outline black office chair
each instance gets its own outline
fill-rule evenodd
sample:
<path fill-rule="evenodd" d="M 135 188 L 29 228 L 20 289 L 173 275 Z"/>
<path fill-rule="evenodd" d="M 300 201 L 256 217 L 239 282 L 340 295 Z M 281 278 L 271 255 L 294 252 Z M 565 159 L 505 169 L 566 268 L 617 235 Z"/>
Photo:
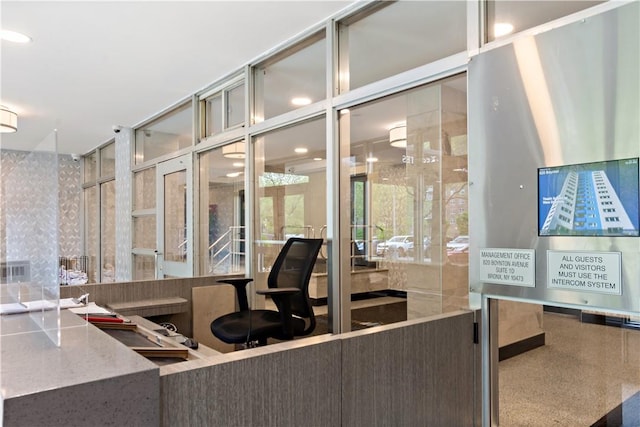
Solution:
<path fill-rule="evenodd" d="M 309 335 L 314 329 L 316 324 L 314 313 L 309 299 L 308 288 L 310 278 L 317 256 L 322 245 L 323 239 L 290 238 L 285 244 L 274 263 L 268 277 L 268 289 L 256 291 L 258 294 L 271 296 L 279 311 L 267 310 L 249 310 L 246 287 L 254 279 L 250 278 L 231 278 L 218 281 L 233 285 L 236 289 L 239 311 L 221 316 L 213 321 L 210 326 L 213 335 L 226 343 L 251 345 L 256 342 L 260 345 L 266 345 L 268 337 L 280 340 L 289 340 L 297 336 Z"/>

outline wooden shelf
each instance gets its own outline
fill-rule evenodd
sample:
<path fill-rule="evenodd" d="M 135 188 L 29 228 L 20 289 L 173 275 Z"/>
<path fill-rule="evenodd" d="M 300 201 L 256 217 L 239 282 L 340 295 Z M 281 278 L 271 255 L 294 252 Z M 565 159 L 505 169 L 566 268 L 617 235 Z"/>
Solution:
<path fill-rule="evenodd" d="M 168 297 L 166 298 L 140 300 L 107 304 L 106 307 L 124 316 L 138 315 L 144 317 L 156 316 L 163 315 L 180 313 L 188 311 L 188 300 L 180 297 Z"/>

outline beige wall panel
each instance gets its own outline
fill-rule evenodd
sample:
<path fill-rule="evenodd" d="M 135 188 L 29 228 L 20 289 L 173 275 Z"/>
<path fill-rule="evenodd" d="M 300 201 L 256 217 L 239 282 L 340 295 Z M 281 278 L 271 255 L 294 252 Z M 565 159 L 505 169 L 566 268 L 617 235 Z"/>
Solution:
<path fill-rule="evenodd" d="M 226 344 L 215 337 L 211 332 L 210 325 L 213 320 L 225 314 L 235 311 L 235 291 L 233 287 L 229 285 L 222 285 L 218 286 L 197 287 L 192 289 L 193 329 L 193 337 L 200 343 L 221 352 L 229 352 L 234 350 L 234 345 Z"/>
<path fill-rule="evenodd" d="M 473 313 L 458 312 L 425 322 L 418 322 L 404 327 L 391 325 L 384 331 L 359 335 L 343 340 L 343 412 L 342 425 L 349 426 L 387 425 L 392 426 L 473 426 L 474 394 L 474 368 Z"/>
<path fill-rule="evenodd" d="M 214 359 L 219 361 L 212 365 L 161 376 L 161 418 L 163 426 L 222 426 L 226 427 L 239 426 L 340 426 L 340 363 L 340 340 L 310 338 L 320 343 L 297 348 L 295 343 L 278 344 L 258 349 L 246 350 Z"/>

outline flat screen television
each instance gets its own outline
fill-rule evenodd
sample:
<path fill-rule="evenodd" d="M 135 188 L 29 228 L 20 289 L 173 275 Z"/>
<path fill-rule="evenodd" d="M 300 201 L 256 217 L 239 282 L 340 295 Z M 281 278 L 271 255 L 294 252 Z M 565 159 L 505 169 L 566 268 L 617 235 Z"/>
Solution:
<path fill-rule="evenodd" d="M 639 191 L 639 158 L 625 159 L 579 164 L 538 168 L 538 232 L 540 236 L 640 236 Z"/>

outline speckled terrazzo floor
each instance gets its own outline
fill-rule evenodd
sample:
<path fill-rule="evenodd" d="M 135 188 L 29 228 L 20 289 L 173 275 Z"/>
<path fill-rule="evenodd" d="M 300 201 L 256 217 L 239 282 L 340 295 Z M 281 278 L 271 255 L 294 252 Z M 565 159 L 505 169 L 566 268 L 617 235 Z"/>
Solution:
<path fill-rule="evenodd" d="M 591 426 L 613 409 L 640 390 L 640 331 L 586 323 L 582 323 L 574 316 L 551 313 L 544 313 L 544 328 L 546 332 L 546 345 L 499 363 L 500 426 L 507 427 Z"/>

